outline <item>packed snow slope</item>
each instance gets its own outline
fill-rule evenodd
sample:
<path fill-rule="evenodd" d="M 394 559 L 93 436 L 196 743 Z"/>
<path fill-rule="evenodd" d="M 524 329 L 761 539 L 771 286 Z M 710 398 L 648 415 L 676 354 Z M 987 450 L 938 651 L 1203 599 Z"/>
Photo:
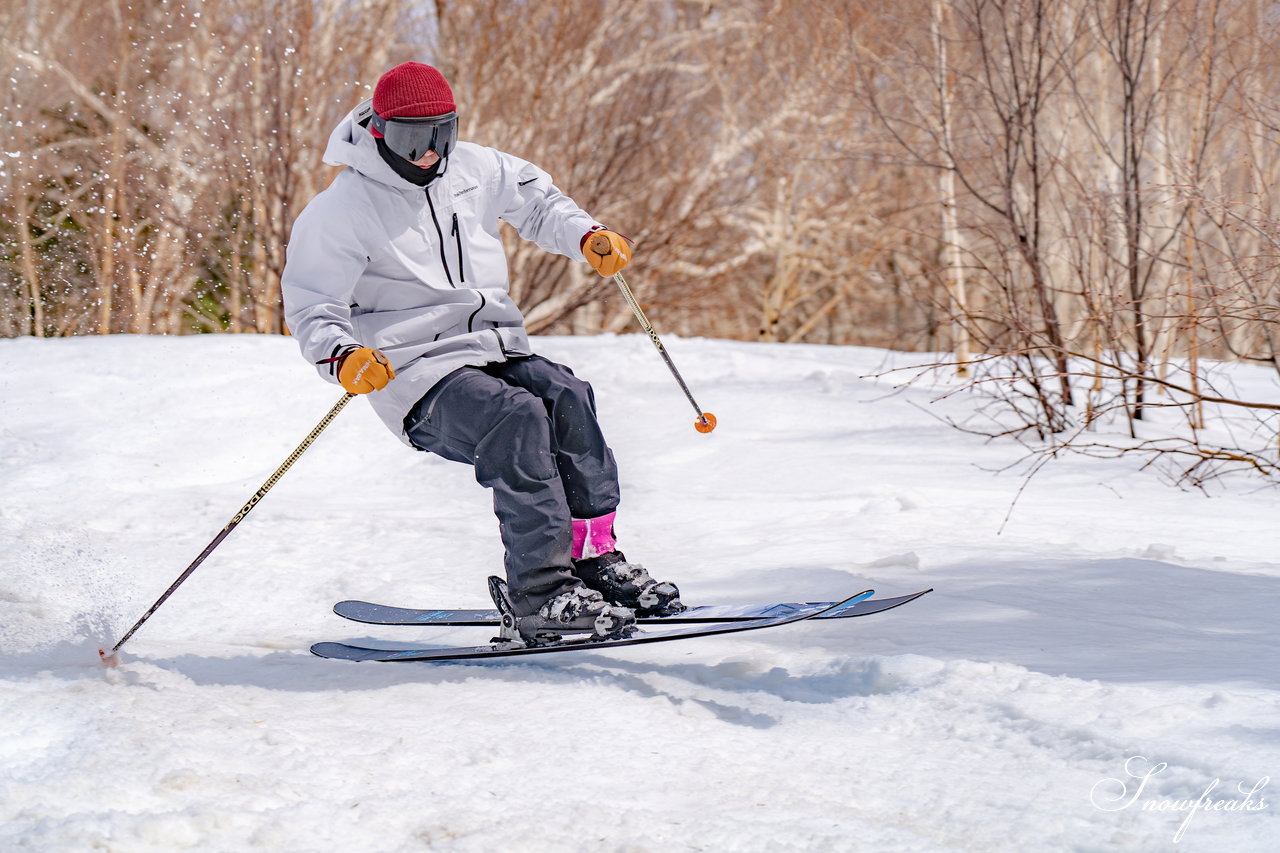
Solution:
<path fill-rule="evenodd" d="M 374 628 L 332 615 L 331 603 L 349 597 L 410 606 L 487 607 L 485 580 L 503 557 L 488 497 L 465 467 L 407 449 L 355 400 L 231 535 L 126 646 L 119 669 L 101 667 L 94 650 L 117 639 L 197 555 L 339 398 L 281 337 L 216 336 L 171 339 L 124 337 L 0 341 L 0 850 L 29 851 L 1127 851 L 1273 851 L 1280 848 L 1276 777 L 1280 775 L 1280 492 L 1250 483 L 1224 482 L 1209 496 L 1175 490 L 1133 460 L 1059 459 L 1026 484 L 1015 464 L 1025 450 L 951 429 L 941 419 L 968 417 L 979 402 L 878 374 L 917 357 L 862 349 L 672 339 L 671 350 L 699 400 L 720 418 L 713 435 L 696 433 L 690 408 L 644 336 L 540 339 L 537 346 L 594 383 L 602 420 L 623 470 L 622 547 L 697 603 L 832 599 L 872 586 L 883 597 L 935 586 L 936 592 L 898 610 L 849 622 L 799 624 L 741 635 L 478 664 L 354 664 L 313 658 L 307 646 L 320 639 L 443 645 L 487 640 L 487 629 Z M 1257 398 L 1280 399 L 1274 377 L 1242 367 L 1235 378 Z"/>

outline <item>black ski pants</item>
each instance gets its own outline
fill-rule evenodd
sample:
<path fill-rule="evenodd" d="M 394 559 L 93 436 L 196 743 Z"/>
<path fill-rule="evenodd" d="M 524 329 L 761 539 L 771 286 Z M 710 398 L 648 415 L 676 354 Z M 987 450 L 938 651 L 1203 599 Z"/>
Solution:
<path fill-rule="evenodd" d="M 476 367 L 463 367 L 445 376 L 411 409 L 403 424 L 415 447 L 474 467 L 477 481 L 491 490 L 505 550 L 505 567 L 513 606 L 518 616 L 531 614 L 550 598 L 577 583 L 571 572 L 572 518 L 595 518 L 615 511 L 619 502 L 617 466 L 597 421 L 592 387 L 565 367 L 539 355 Z"/>

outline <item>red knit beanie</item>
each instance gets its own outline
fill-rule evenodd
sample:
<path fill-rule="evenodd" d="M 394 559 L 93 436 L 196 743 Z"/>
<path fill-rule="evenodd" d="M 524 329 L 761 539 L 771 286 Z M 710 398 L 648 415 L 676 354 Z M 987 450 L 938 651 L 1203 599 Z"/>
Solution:
<path fill-rule="evenodd" d="M 373 98 L 373 109 L 384 119 L 395 117 L 431 117 L 457 111 L 451 88 L 442 74 L 435 67 L 415 62 L 406 62 L 389 70 L 381 77 L 376 85 Z"/>

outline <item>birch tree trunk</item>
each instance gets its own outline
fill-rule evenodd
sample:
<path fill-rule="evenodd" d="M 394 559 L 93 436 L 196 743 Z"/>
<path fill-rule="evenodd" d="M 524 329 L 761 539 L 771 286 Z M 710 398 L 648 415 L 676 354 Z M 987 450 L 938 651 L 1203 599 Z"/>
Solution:
<path fill-rule="evenodd" d="M 951 120 L 951 86 L 945 33 L 949 6 L 941 0 L 932 0 L 931 33 L 937 58 L 936 86 L 938 94 L 938 111 L 941 137 L 939 183 L 941 202 L 943 273 L 944 285 L 949 298 L 949 312 L 957 376 L 968 377 L 971 357 L 971 346 L 968 328 L 969 316 L 962 246 L 958 221 L 955 162 Z"/>

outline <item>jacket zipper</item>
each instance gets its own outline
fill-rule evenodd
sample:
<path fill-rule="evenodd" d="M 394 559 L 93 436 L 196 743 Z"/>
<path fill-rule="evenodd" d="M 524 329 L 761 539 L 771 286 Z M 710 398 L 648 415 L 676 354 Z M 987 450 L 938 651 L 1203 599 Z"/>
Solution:
<path fill-rule="evenodd" d="M 458 215 L 455 211 L 452 216 L 452 234 L 455 238 L 458 256 L 458 261 L 460 277 L 460 281 L 465 284 L 465 269 L 464 265 L 462 240 L 459 226 Z"/>
<path fill-rule="evenodd" d="M 483 293 L 479 290 L 474 290 L 480 297 L 480 304 L 474 312 L 470 316 L 468 320 L 468 333 L 474 331 L 473 327 L 473 323 L 477 315 L 482 311 L 486 304 L 486 299 Z"/>
<path fill-rule="evenodd" d="M 451 287 L 456 287 L 452 277 L 445 253 L 445 239 L 441 227 L 437 218 L 433 202 L 430 193 L 429 188 L 424 189 L 431 215 L 440 243 L 440 255 L 447 279 Z"/>
<path fill-rule="evenodd" d="M 434 206 L 429 189 L 424 189 L 433 221 L 441 246 L 441 260 L 448 280 L 451 287 L 457 287 L 453 280 L 444 250 L 445 240 Z M 451 234 L 455 239 L 458 257 L 460 281 L 465 284 L 465 270 L 461 232 L 459 226 L 458 216 L 456 212 L 452 213 Z M 482 291 L 477 290 L 481 303 L 468 319 L 468 332 L 474 332 L 473 325 L 475 319 L 488 302 Z M 499 333 L 494 329 L 501 350 L 505 356 L 507 351 Z"/>

